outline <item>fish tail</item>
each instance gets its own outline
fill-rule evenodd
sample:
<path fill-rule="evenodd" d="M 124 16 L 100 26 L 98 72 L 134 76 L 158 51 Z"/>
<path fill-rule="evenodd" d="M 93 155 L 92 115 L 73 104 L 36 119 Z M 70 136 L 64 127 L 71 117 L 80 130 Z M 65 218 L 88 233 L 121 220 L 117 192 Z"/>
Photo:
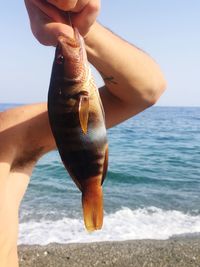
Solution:
<path fill-rule="evenodd" d="M 98 186 L 89 186 L 83 191 L 82 196 L 82 201 L 84 220 L 85 226 L 86 228 L 89 232 L 101 229 L 102 228 L 103 220 L 103 195 L 102 186 L 100 185 Z"/>

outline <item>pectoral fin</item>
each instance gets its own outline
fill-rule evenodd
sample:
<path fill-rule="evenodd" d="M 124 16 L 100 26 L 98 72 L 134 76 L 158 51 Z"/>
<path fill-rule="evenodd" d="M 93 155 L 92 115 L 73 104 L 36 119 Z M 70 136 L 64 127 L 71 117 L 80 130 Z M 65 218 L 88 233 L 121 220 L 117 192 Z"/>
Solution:
<path fill-rule="evenodd" d="M 89 109 L 89 96 L 83 95 L 81 95 L 79 99 L 79 105 L 78 109 L 79 115 L 79 119 L 81 128 L 84 134 L 87 134 L 88 126 Z"/>

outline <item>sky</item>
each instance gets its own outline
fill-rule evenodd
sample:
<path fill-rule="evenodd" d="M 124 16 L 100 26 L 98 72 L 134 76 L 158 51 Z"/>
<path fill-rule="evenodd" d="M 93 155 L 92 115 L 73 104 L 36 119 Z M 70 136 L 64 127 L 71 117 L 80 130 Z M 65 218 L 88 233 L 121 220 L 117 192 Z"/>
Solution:
<path fill-rule="evenodd" d="M 200 4 L 200 0 L 173 0 L 163 1 L 153 0 L 149 1 L 145 0 L 136 1 L 132 0 L 102 0 L 102 7 L 98 20 L 104 25 L 120 36 L 148 53 L 160 66 L 163 72 L 167 81 L 167 89 L 156 105 L 163 106 L 200 106 Z M 28 17 L 25 8 L 23 0 L 19 1 L 5 1 L 1 2 L 0 31 L 1 38 L 0 47 L 0 103 L 32 103 L 46 101 L 54 53 L 54 48 L 42 46 L 33 36 L 30 29 Z M 103 84 L 96 72 L 95 75 L 98 86 Z"/>

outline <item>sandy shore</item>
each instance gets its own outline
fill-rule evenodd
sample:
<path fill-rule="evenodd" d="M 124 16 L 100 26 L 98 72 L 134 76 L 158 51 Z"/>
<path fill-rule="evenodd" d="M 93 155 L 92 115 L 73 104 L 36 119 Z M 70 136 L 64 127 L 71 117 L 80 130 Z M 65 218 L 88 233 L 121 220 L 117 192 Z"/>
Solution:
<path fill-rule="evenodd" d="M 71 244 L 67 245 L 57 244 L 51 244 L 47 246 L 25 246 L 23 245 L 19 246 L 19 257 L 20 267 L 89 267 L 126 267 L 130 266 L 135 267 L 179 267 L 186 267 L 200 266 L 200 238 L 190 238 L 184 239 L 178 238 L 180 239 L 173 239 L 162 241 L 149 240 L 117 242 L 109 242 L 82 244 Z"/>

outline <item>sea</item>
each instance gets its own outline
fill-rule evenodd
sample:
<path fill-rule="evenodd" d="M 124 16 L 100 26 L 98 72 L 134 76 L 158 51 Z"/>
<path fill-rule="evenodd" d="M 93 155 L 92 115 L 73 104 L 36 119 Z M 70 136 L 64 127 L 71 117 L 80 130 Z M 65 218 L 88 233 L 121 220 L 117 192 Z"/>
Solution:
<path fill-rule="evenodd" d="M 40 159 L 33 172 L 29 186 L 20 208 L 19 244 L 36 244 L 45 245 L 53 242 L 62 243 L 74 243 L 106 241 L 116 241 L 142 239 L 156 239 L 163 240 L 180 236 L 200 236 L 200 107 L 159 107 L 155 106 L 128 120 L 123 123 L 108 130 L 109 150 L 109 166 L 107 176 L 103 186 L 104 196 L 104 222 L 102 230 L 91 233 L 87 232 L 84 227 L 81 203 L 81 194 L 67 172 L 64 168 L 57 151 L 52 151 Z M 0 111 L 15 106 L 12 104 L 0 104 Z"/>

